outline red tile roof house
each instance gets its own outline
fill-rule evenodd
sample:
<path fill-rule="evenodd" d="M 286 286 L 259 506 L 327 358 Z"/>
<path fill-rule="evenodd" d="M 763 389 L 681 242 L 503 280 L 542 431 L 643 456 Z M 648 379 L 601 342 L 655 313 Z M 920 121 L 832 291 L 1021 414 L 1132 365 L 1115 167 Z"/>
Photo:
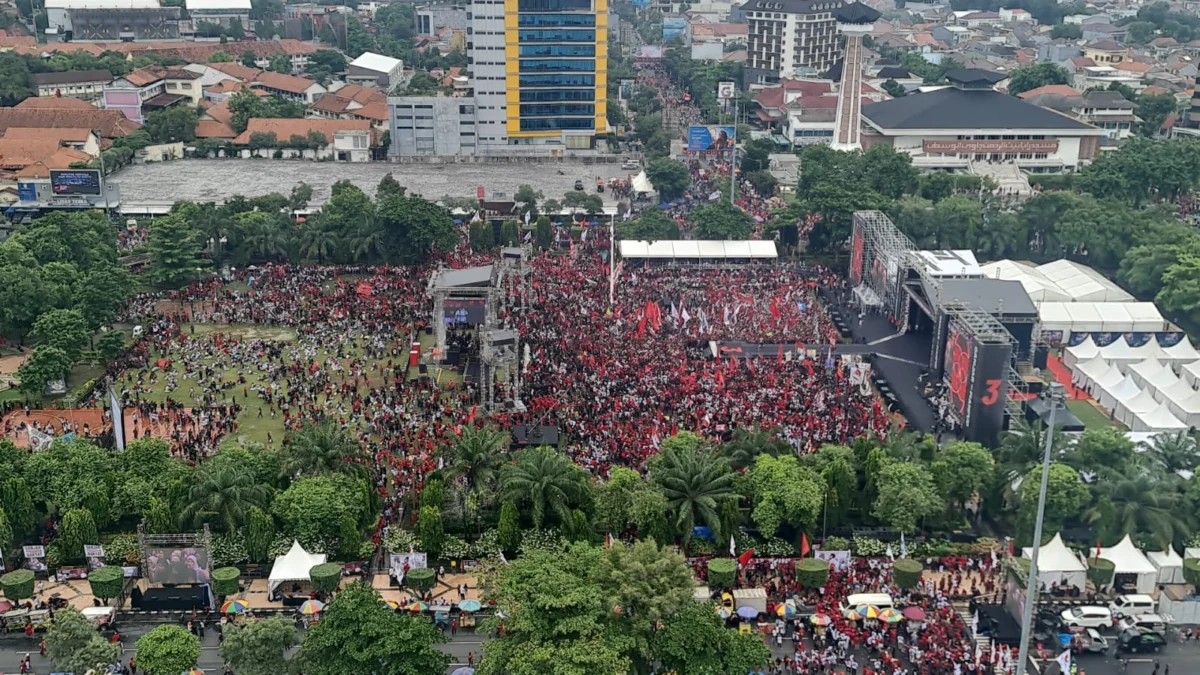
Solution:
<path fill-rule="evenodd" d="M 258 157 L 318 159 L 331 159 L 336 161 L 363 162 L 370 160 L 372 147 L 378 145 L 381 137 L 368 120 L 314 119 L 251 118 L 248 123 L 247 129 L 232 140 L 232 144 L 244 148 L 239 152 L 243 158 Z M 325 143 L 314 149 L 306 144 L 317 134 L 323 137 Z M 275 141 L 268 141 L 269 135 L 273 135 Z"/>

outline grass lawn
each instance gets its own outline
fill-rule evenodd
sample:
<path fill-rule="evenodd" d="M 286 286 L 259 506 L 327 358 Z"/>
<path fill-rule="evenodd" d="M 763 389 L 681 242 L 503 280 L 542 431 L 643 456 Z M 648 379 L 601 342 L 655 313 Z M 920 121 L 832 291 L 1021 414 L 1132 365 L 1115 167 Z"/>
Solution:
<path fill-rule="evenodd" d="M 1107 416 L 1088 401 L 1080 400 L 1067 400 L 1067 408 L 1089 429 L 1102 428 L 1113 425 L 1113 423 Z"/>

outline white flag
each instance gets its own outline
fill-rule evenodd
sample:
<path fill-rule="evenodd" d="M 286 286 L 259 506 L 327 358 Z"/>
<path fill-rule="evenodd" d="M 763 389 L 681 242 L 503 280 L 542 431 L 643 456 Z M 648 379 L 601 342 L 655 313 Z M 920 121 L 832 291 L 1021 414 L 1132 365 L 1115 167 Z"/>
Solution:
<path fill-rule="evenodd" d="M 682 321 L 685 325 L 691 319 L 691 315 L 687 312 L 686 308 L 683 308 L 680 313 L 680 318 L 681 316 Z"/>
<path fill-rule="evenodd" d="M 886 549 L 886 555 L 890 560 L 894 560 L 894 552 L 891 544 L 889 542 Z"/>
<path fill-rule="evenodd" d="M 473 216 L 470 222 L 475 223 L 483 221 L 480 217 L 478 210 Z"/>
<path fill-rule="evenodd" d="M 727 327 L 729 324 L 729 306 L 725 304 L 723 314 L 723 322 Z"/>
<path fill-rule="evenodd" d="M 736 549 L 734 537 L 731 534 L 730 547 L 730 556 L 736 556 Z"/>
<path fill-rule="evenodd" d="M 588 233 L 588 229 L 584 229 L 581 235 L 581 242 L 586 242 Z"/>
<path fill-rule="evenodd" d="M 673 301 L 671 304 L 671 309 L 670 313 L 672 317 L 677 320 L 681 317 L 680 316 L 678 308 Z"/>
<path fill-rule="evenodd" d="M 529 225 L 530 221 L 530 212 L 531 211 L 527 210 L 524 215 L 524 221 L 525 225 Z"/>
<path fill-rule="evenodd" d="M 1056 659 L 1061 671 L 1065 675 L 1069 675 L 1071 666 L 1071 652 L 1069 648 L 1059 655 Z"/>
<path fill-rule="evenodd" d="M 507 564 L 508 562 L 501 549 L 498 549 L 498 555 L 499 561 L 503 564 Z"/>
<path fill-rule="evenodd" d="M 907 550 L 904 535 L 902 531 L 900 542 L 900 558 L 907 558 Z"/>

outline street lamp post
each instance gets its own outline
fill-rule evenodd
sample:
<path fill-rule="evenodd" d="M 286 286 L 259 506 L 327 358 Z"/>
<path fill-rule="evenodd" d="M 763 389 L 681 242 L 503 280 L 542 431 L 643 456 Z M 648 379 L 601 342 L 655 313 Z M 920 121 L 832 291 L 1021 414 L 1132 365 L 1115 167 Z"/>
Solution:
<path fill-rule="evenodd" d="M 1023 615 L 1021 637 L 1016 675 L 1025 675 L 1029 653 L 1029 644 L 1031 636 L 1034 610 L 1036 606 L 1040 585 L 1038 581 L 1038 559 L 1041 543 L 1048 483 L 1048 478 L 1054 437 L 1056 412 L 1065 399 L 1065 388 L 1061 383 L 1053 382 L 1048 387 L 1045 398 L 1050 408 L 1046 441 L 1042 465 L 1042 470 L 1029 573 L 1026 583 L 1026 596 Z"/>

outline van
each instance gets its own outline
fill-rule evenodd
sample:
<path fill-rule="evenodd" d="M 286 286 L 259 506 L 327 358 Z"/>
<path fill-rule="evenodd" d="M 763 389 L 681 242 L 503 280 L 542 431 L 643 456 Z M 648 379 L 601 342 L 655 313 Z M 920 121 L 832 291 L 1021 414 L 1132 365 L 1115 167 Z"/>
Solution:
<path fill-rule="evenodd" d="M 1112 613 L 1108 608 L 1097 606 L 1081 606 L 1064 610 L 1061 614 L 1063 624 L 1069 628 L 1107 628 L 1112 626 Z"/>
<path fill-rule="evenodd" d="M 880 609 L 893 607 L 894 603 L 892 598 L 889 594 L 883 593 L 861 593 L 848 596 L 843 607 L 844 610 L 850 610 L 865 605 L 870 605 Z"/>
<path fill-rule="evenodd" d="M 1109 608 L 1113 615 L 1119 617 L 1137 614 L 1147 614 L 1152 613 L 1156 610 L 1156 605 L 1152 597 L 1148 595 L 1121 595 L 1116 598 L 1110 603 Z"/>
<path fill-rule="evenodd" d="M 1139 629 L 1163 633 L 1172 621 L 1171 616 L 1156 614 L 1138 614 L 1125 617 L 1121 619 L 1118 625 L 1121 630 Z"/>

